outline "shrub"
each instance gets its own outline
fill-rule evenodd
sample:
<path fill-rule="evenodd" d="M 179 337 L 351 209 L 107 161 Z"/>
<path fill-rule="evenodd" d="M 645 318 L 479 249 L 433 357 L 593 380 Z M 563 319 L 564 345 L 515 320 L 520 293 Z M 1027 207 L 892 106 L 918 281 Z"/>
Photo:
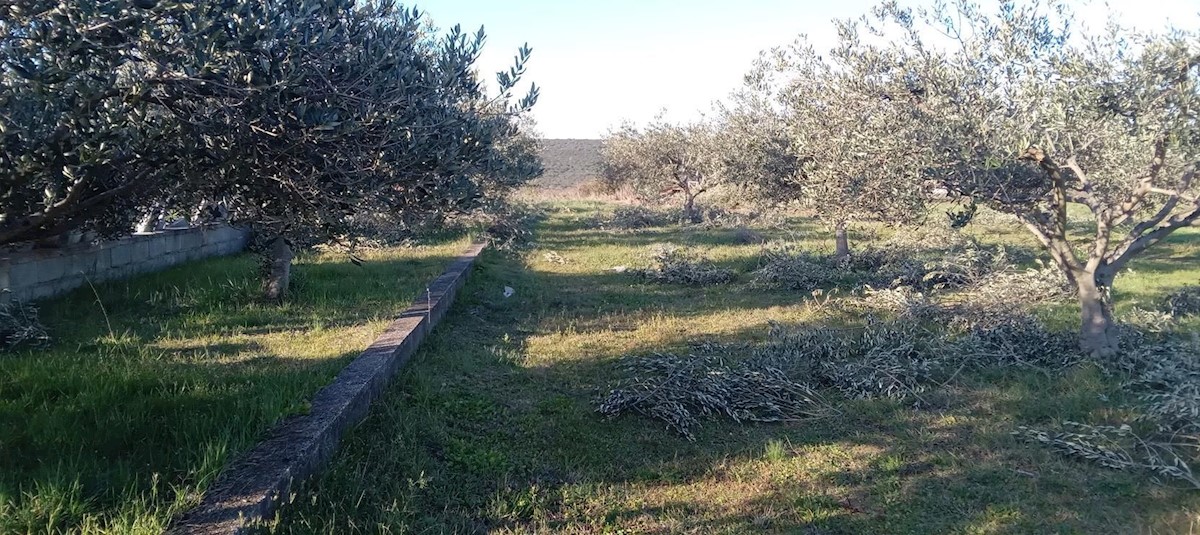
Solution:
<path fill-rule="evenodd" d="M 653 249 L 651 267 L 635 271 L 638 275 L 651 282 L 699 286 L 723 284 L 733 281 L 734 271 L 718 267 L 709 260 L 671 244 L 660 244 Z"/>
<path fill-rule="evenodd" d="M 13 351 L 24 348 L 32 348 L 37 349 L 46 347 L 50 341 L 50 336 L 40 321 L 38 315 L 38 310 L 34 305 L 17 302 L 0 305 L 0 351 Z"/>

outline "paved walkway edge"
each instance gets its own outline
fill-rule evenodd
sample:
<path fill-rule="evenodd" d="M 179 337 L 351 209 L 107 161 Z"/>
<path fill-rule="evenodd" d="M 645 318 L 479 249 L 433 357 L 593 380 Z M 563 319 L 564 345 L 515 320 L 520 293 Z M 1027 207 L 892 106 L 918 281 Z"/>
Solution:
<path fill-rule="evenodd" d="M 381 394 L 397 371 L 408 361 L 424 338 L 448 311 L 457 291 L 465 282 L 477 257 L 486 245 L 477 242 L 455 259 L 442 274 L 429 285 L 427 294 L 419 297 L 364 351 L 342 370 L 333 382 L 316 393 L 312 400 L 309 413 L 286 419 L 274 428 L 263 441 L 228 465 L 206 492 L 201 503 L 178 519 L 167 529 L 167 534 L 240 534 L 271 519 L 280 503 L 286 499 L 294 483 L 305 479 L 321 469 L 333 456 L 343 435 L 366 415 L 371 402 Z"/>

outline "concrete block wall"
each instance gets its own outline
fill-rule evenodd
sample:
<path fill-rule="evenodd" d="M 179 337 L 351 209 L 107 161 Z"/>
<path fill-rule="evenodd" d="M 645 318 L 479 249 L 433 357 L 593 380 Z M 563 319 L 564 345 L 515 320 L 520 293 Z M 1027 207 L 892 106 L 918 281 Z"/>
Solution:
<path fill-rule="evenodd" d="M 0 252 L 0 302 L 35 300 L 59 294 L 84 285 L 89 278 L 93 282 L 123 278 L 137 274 L 161 270 L 174 265 L 207 257 L 227 255 L 243 251 L 250 236 L 246 230 L 225 225 L 212 225 L 201 227 L 133 235 L 120 239 L 95 245 L 77 245 L 59 249 L 10 251 Z"/>

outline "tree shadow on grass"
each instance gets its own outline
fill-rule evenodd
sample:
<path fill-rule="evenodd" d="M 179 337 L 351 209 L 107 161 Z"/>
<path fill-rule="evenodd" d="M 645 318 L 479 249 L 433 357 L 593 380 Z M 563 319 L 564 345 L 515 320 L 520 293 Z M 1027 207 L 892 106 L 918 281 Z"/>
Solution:
<path fill-rule="evenodd" d="M 664 423 L 635 415 L 603 420 L 592 404 L 618 378 L 617 360 L 625 353 L 561 344 L 551 348 L 565 355 L 531 361 L 533 348 L 546 352 L 545 338 L 580 320 L 612 318 L 653 305 L 681 317 L 725 310 L 734 303 L 696 301 L 679 294 L 646 296 L 647 287 L 617 283 L 613 277 L 523 272 L 517 262 L 490 254 L 443 324 L 360 427 L 352 432 L 330 471 L 300 491 L 284 512 L 277 532 L 373 532 L 383 530 L 474 532 L 671 532 L 906 533 L 1072 531 L 1121 531 L 1167 521 L 1181 509 L 1197 507 L 1187 494 L 1155 488 L 1142 475 L 1108 471 L 1022 443 L 1008 434 L 1016 425 L 1045 423 L 1046 419 L 1079 419 L 1110 409 L 1101 399 L 1106 383 L 1069 376 L 1041 379 L 1036 372 L 1014 371 L 951 385 L 937 408 L 920 410 L 888 400 L 842 402 L 840 416 L 794 423 L 737 425 L 722 419 L 707 420 L 692 442 L 666 429 Z M 691 340 L 667 335 L 652 346 L 633 346 L 634 351 L 685 345 Z M 745 340 L 758 326 L 724 332 L 730 342 Z M 514 287 L 514 297 L 502 298 L 501 286 Z M 744 297 L 746 309 L 762 304 Z"/>
<path fill-rule="evenodd" d="M 42 315 L 56 341 L 47 349 L 0 356 L 0 532 L 76 529 L 91 522 L 114 532 L 133 530 L 131 522 L 166 522 L 177 491 L 191 495 L 231 457 L 248 448 L 279 419 L 305 411 L 307 400 L 370 342 L 372 329 L 406 308 L 451 260 L 450 254 L 427 254 L 423 258 L 374 260 L 361 267 L 346 262 L 300 262 L 296 268 L 298 284 L 291 299 L 281 305 L 257 302 L 257 260 L 249 255 L 208 260 L 134 278 L 86 287 L 41 304 Z"/>

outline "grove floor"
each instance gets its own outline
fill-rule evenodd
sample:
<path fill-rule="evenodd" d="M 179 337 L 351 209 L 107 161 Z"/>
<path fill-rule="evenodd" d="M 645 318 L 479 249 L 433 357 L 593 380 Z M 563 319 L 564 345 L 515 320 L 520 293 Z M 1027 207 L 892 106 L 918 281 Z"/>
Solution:
<path fill-rule="evenodd" d="M 345 253 L 305 254 L 295 262 L 291 297 L 283 304 L 261 302 L 258 258 L 252 254 L 206 260 L 131 279 L 81 288 L 67 295 L 38 304 L 53 341 L 50 347 L 0 355 L 0 533 L 160 533 L 172 517 L 197 502 L 202 491 L 230 458 L 254 444 L 278 419 L 305 411 L 307 400 L 353 358 L 470 243 L 466 237 L 448 237 L 427 246 L 363 252 L 366 262 L 356 267 Z"/>
<path fill-rule="evenodd" d="M 597 228 L 593 221 L 613 208 L 602 203 L 553 203 L 536 234 L 536 247 L 517 255 L 488 251 L 453 310 L 361 426 L 348 437 L 330 471 L 297 493 L 270 530 L 279 533 L 808 533 L 1176 533 L 1193 531 L 1200 519 L 1200 493 L 1153 482 L 1148 474 L 1110 470 L 1067 458 L 1009 435 L 1016 426 L 1119 417 L 1120 386 L 1088 365 L 1055 375 L 1012 369 L 961 376 L 929 397 L 932 403 L 920 409 L 892 401 L 840 401 L 839 417 L 789 424 L 738 425 L 726 420 L 707 420 L 692 442 L 669 430 L 661 422 L 637 416 L 603 419 L 593 405 L 618 376 L 623 356 L 684 350 L 696 343 L 750 344 L 766 337 L 768 322 L 801 323 L 812 319 L 811 296 L 751 288 L 746 274 L 756 266 L 759 245 L 737 245 L 735 230 L 669 227 L 617 233 Z M 1200 236 L 1191 232 L 1175 237 L 1118 281 L 1119 310 L 1155 301 L 1172 288 L 1200 279 Z M 612 267 L 645 265 L 649 245 L 665 241 L 702 247 L 709 257 L 742 273 L 733 284 L 700 288 L 647 284 Z M 787 231 L 762 231 L 831 251 L 832 243 L 816 225 L 798 224 Z M 983 228 L 982 238 L 1029 246 L 1018 228 Z"/>

